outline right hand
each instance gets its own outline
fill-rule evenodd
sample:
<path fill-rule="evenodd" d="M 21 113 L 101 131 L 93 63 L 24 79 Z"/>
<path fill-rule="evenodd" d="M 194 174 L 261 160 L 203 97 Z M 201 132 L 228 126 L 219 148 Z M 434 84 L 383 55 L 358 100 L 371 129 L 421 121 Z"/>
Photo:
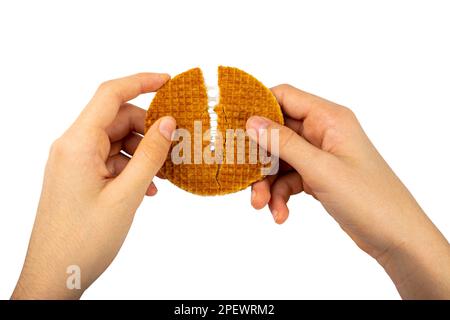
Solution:
<path fill-rule="evenodd" d="M 247 120 L 247 129 L 260 130 L 279 130 L 279 150 L 270 150 L 271 145 L 270 141 L 259 141 L 260 145 L 280 158 L 285 164 L 277 176 L 270 176 L 253 185 L 252 204 L 257 210 L 268 204 L 276 222 L 280 224 L 287 219 L 289 211 L 286 204 L 290 196 L 304 191 L 317 199 L 359 247 L 376 259 L 383 265 L 394 281 L 403 297 L 417 297 L 424 293 L 426 297 L 450 297 L 450 248 L 448 242 L 427 217 L 413 197 L 377 151 L 364 132 L 352 111 L 344 107 L 307 93 L 288 85 L 281 85 L 272 89 L 283 110 L 286 126 L 282 126 L 266 118 L 252 117 Z M 424 290 L 423 282 L 428 283 L 430 291 Z M 438 286 L 436 276 L 444 277 Z M 411 277 L 416 277 L 416 283 L 411 283 Z"/>

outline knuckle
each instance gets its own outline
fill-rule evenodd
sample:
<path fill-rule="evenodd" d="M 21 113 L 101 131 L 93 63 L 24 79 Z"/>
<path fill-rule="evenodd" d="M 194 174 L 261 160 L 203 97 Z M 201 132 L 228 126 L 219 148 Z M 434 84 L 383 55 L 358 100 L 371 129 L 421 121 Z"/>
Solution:
<path fill-rule="evenodd" d="M 152 140 L 154 141 L 149 141 L 143 145 L 142 152 L 143 155 L 147 160 L 148 161 L 153 164 L 159 164 L 163 162 L 166 157 L 167 151 L 168 148 L 164 142 L 157 140 Z"/>
<path fill-rule="evenodd" d="M 321 121 L 323 124 L 325 128 L 337 128 L 341 126 L 349 120 L 351 120 L 355 118 L 355 116 L 352 110 L 347 107 L 338 105 L 336 105 L 331 109 L 327 112 L 322 115 L 322 117 Z"/>
<path fill-rule="evenodd" d="M 148 162 L 153 163 L 155 159 L 154 151 L 148 146 L 143 146 L 141 149 L 141 153 L 142 155 Z"/>
<path fill-rule="evenodd" d="M 104 82 L 103 82 L 99 85 L 98 90 L 100 92 L 106 92 L 110 91 L 113 86 L 113 80 L 108 80 Z"/>
<path fill-rule="evenodd" d="M 350 108 L 343 106 L 342 106 L 338 109 L 340 109 L 340 113 L 344 116 L 350 118 L 354 117 L 355 116 L 353 112 Z"/>
<path fill-rule="evenodd" d="M 358 123 L 357 117 L 351 109 L 347 107 L 341 106 L 339 106 L 334 117 L 334 125 L 329 127 L 332 128 L 339 129 L 339 131 L 345 130 L 345 128 L 353 127 L 354 125 Z"/>
<path fill-rule="evenodd" d="M 278 86 L 280 89 L 292 89 L 293 87 L 292 85 L 285 83 L 283 83 Z"/>
<path fill-rule="evenodd" d="M 281 132 L 282 132 L 280 136 L 279 147 L 278 147 L 280 151 L 281 152 L 286 149 L 289 149 L 291 146 L 297 134 L 292 130 L 288 128 L 283 128 Z"/>
<path fill-rule="evenodd" d="M 292 85 L 285 83 L 284 83 L 275 87 L 275 90 L 280 91 L 278 92 L 282 95 L 287 92 L 292 91 L 294 89 L 295 89 Z"/>
<path fill-rule="evenodd" d="M 324 130 L 327 129 L 334 128 L 338 126 L 340 126 L 339 125 L 341 118 L 337 112 L 331 112 L 333 113 L 328 113 L 324 114 L 320 121 L 322 125 Z"/>
<path fill-rule="evenodd" d="M 351 109 L 345 106 L 335 105 L 323 112 L 318 119 L 318 126 L 324 129 L 323 130 L 327 129 L 338 128 L 349 121 L 356 119 L 356 117 Z"/>
<path fill-rule="evenodd" d="M 53 142 L 50 148 L 50 155 L 52 156 L 56 156 L 58 157 L 67 155 L 70 151 L 70 145 L 65 137 L 60 137 Z"/>
<path fill-rule="evenodd" d="M 106 96 L 110 96 L 116 98 L 120 98 L 120 93 L 118 89 L 117 81 L 115 80 L 109 80 L 100 84 L 97 91 L 99 93 Z"/>

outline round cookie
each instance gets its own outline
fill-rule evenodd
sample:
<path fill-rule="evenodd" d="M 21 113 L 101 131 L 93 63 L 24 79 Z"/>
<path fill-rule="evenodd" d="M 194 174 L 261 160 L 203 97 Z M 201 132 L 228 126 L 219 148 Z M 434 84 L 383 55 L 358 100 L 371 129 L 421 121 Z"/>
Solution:
<path fill-rule="evenodd" d="M 173 142 L 167 158 L 160 172 L 170 181 L 182 189 L 198 195 L 220 195 L 235 192 L 245 188 L 264 177 L 262 169 L 268 166 L 261 163 L 258 157 L 256 162 L 250 160 L 249 149 L 250 143 L 249 138 L 245 135 L 245 149 L 240 148 L 236 135 L 225 134 L 231 130 L 235 132 L 245 132 L 246 120 L 253 115 L 263 116 L 283 125 L 283 116 L 279 105 L 270 90 L 252 76 L 236 68 L 219 66 L 218 71 L 219 100 L 214 110 L 217 115 L 217 131 L 222 134 L 222 139 L 217 138 L 216 150 L 211 153 L 216 159 L 220 159 L 219 163 L 205 163 L 203 153 L 210 151 L 211 142 L 207 139 L 203 139 L 197 144 L 197 148 L 192 146 L 188 149 L 182 149 L 181 156 L 189 156 L 187 163 L 172 162 L 172 152 L 183 139 Z M 208 133 L 210 128 L 210 116 L 208 112 L 208 96 L 202 73 L 199 68 L 194 68 L 178 75 L 171 79 L 157 92 L 148 109 L 145 126 L 146 130 L 158 119 L 163 116 L 169 115 L 175 118 L 177 122 L 177 129 L 185 129 L 193 139 L 201 128 L 201 134 Z M 225 152 L 231 149 L 231 157 Z M 243 163 L 239 159 L 246 159 Z"/>

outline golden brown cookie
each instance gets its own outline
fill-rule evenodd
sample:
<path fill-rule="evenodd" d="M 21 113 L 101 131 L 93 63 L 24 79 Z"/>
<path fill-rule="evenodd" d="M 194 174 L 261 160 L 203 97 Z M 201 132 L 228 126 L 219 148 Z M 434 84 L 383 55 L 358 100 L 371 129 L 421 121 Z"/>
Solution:
<path fill-rule="evenodd" d="M 209 164 L 205 163 L 202 152 L 210 151 L 210 142 L 206 139 L 202 141 L 194 148 L 194 121 L 198 121 L 195 127 L 205 134 L 210 128 L 210 117 L 208 111 L 208 100 L 207 91 L 201 70 L 197 68 L 189 70 L 174 77 L 158 90 L 148 110 L 145 126 L 146 130 L 158 119 L 163 116 L 169 115 L 175 118 L 177 122 L 177 129 L 181 128 L 185 129 L 191 134 L 192 144 L 190 152 L 190 163 L 182 163 L 174 164 L 171 157 L 172 150 L 181 141 L 174 141 L 168 155 L 167 159 L 160 172 L 170 181 L 182 189 L 195 194 L 204 195 L 221 195 L 238 191 L 263 178 L 261 169 L 264 165 L 259 161 L 251 163 L 249 156 L 249 138 L 245 137 L 245 149 L 239 148 L 236 136 L 227 136 L 226 131 L 244 132 L 247 119 L 254 115 L 262 116 L 283 124 L 283 118 L 280 107 L 270 90 L 252 76 L 236 68 L 219 66 L 218 73 L 219 101 L 214 110 L 217 115 L 217 129 L 222 135 L 223 140 L 217 138 L 216 142 L 221 144 L 223 153 L 219 153 L 220 148 L 216 144 L 216 150 L 211 153 L 222 161 Z M 226 157 L 226 146 L 234 145 L 234 154 L 229 154 L 234 162 L 228 164 Z M 188 150 L 183 149 L 180 155 L 187 155 Z M 202 159 L 201 163 L 195 164 L 193 159 Z M 238 163 L 238 159 L 245 159 L 244 163 Z"/>

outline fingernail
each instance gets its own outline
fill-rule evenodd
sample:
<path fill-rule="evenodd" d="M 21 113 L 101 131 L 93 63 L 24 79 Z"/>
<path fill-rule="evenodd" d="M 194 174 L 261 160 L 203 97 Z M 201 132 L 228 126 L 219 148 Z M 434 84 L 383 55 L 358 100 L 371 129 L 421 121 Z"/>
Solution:
<path fill-rule="evenodd" d="M 274 221 L 277 222 L 278 212 L 277 210 L 273 210 L 272 213 Z"/>
<path fill-rule="evenodd" d="M 173 131 L 175 130 L 176 125 L 174 119 L 171 117 L 165 117 L 161 119 L 159 126 L 159 130 L 162 135 L 168 140 L 171 141 Z"/>
<path fill-rule="evenodd" d="M 170 75 L 166 73 L 163 73 L 159 74 L 160 78 L 164 81 L 166 81 L 170 79 Z"/>
<path fill-rule="evenodd" d="M 269 120 L 263 117 L 255 116 L 253 116 L 249 118 L 247 122 L 247 128 L 249 128 L 253 129 L 257 131 L 260 131 L 267 128 L 268 127 L 270 123 Z"/>
<path fill-rule="evenodd" d="M 158 190 L 154 184 L 151 184 L 146 193 L 147 196 L 153 196 L 157 194 Z"/>

